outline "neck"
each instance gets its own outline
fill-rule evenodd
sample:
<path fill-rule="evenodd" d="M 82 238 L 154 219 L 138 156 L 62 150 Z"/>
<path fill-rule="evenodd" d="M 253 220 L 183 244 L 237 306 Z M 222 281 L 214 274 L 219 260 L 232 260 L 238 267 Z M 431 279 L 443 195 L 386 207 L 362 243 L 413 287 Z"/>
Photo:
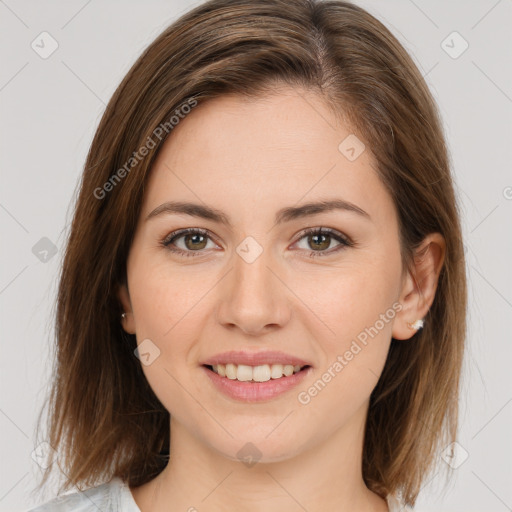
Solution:
<path fill-rule="evenodd" d="M 351 424 L 346 425 L 331 436 L 304 450 L 299 446 L 295 447 L 296 454 L 283 460 L 271 461 L 262 452 L 260 460 L 253 465 L 226 457 L 193 435 L 188 428 L 171 417 L 170 458 L 168 465 L 156 478 L 144 485 L 131 490 L 136 502 L 142 512 L 165 512 L 206 510 L 210 512 L 219 512 L 227 510 L 243 510 L 247 512 L 280 512 L 284 510 L 301 509 L 311 512 L 330 510 L 371 512 L 387 512 L 388 508 L 385 500 L 369 490 L 363 482 L 361 463 L 365 421 L 367 408 L 363 408 L 352 420 Z"/>

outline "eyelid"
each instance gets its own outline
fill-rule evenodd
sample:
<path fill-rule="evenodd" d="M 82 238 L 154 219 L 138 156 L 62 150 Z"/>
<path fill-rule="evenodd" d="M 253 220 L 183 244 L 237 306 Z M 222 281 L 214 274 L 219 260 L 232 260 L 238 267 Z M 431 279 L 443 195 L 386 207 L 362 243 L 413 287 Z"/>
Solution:
<path fill-rule="evenodd" d="M 341 243 L 345 243 L 348 247 L 354 245 L 353 241 L 346 235 L 334 229 L 320 226 L 320 227 L 307 228 L 300 232 L 295 243 L 299 241 L 307 235 L 312 234 L 326 234 L 331 236 L 336 239 Z M 322 252 L 328 252 L 326 251 L 319 251 Z"/>
<path fill-rule="evenodd" d="M 206 237 L 211 240 L 218 245 L 215 238 L 209 230 L 202 228 L 185 228 L 174 231 L 166 236 L 164 238 L 161 242 L 162 245 L 167 248 L 173 241 L 183 236 L 190 234 L 198 234 Z M 180 248 L 175 251 L 180 253 Z M 195 252 L 193 251 L 184 251 L 187 252 Z M 196 252 L 202 252 L 201 250 Z"/>
<path fill-rule="evenodd" d="M 307 249 L 302 250 L 308 252 L 311 257 L 321 256 L 333 254 L 346 247 L 353 247 L 355 244 L 351 238 L 344 234 L 334 229 L 321 226 L 316 227 L 310 227 L 305 229 L 300 232 L 292 246 L 295 245 L 309 234 L 326 234 L 338 241 L 339 245 L 332 249 L 324 251 L 315 251 Z M 163 247 L 172 252 L 182 255 L 196 257 L 194 256 L 201 256 L 204 250 L 192 251 L 187 251 L 177 248 L 170 248 L 171 243 L 178 238 L 191 234 L 199 234 L 208 238 L 218 245 L 210 231 L 202 228 L 185 228 L 174 231 L 169 234 L 160 242 Z"/>

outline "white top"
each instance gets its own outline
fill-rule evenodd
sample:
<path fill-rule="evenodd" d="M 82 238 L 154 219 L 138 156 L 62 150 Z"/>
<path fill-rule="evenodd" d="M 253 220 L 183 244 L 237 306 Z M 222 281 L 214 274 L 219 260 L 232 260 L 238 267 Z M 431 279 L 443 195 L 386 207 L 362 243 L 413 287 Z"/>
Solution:
<path fill-rule="evenodd" d="M 65 494 L 26 512 L 98 512 L 99 509 L 103 512 L 141 512 L 134 499 L 129 487 L 124 481 L 115 476 L 111 481 L 84 491 Z M 407 512 L 413 510 L 409 507 L 402 507 L 398 499 L 392 496 L 388 496 L 387 501 L 390 512 Z"/>

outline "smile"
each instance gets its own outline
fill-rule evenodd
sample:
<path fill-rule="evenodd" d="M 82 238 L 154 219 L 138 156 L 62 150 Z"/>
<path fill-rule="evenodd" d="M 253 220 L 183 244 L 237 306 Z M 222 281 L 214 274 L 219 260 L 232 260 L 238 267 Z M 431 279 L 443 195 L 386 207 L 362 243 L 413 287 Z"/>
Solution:
<path fill-rule="evenodd" d="M 201 367 L 216 390 L 231 399 L 244 402 L 260 402 L 272 400 L 296 387 L 314 369 L 310 366 L 269 364 L 254 366 L 229 364 L 205 365 Z"/>
<path fill-rule="evenodd" d="M 288 377 L 302 370 L 306 366 L 297 365 L 267 364 L 255 366 L 229 363 L 227 364 L 221 364 L 211 365 L 210 368 L 221 377 L 225 377 L 232 380 L 236 380 L 244 382 L 265 382 L 274 379 L 281 379 L 283 376 Z"/>

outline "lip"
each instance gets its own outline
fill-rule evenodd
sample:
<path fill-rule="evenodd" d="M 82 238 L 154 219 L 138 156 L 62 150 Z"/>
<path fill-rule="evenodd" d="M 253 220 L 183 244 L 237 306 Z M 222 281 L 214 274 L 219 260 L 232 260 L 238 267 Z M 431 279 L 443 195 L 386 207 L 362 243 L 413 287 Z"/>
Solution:
<path fill-rule="evenodd" d="M 226 377 L 222 377 L 205 366 L 200 367 L 206 374 L 216 389 L 228 397 L 235 400 L 249 403 L 269 401 L 289 391 L 295 387 L 307 377 L 314 368 L 310 366 L 288 377 L 284 376 L 278 379 L 271 379 L 265 382 L 253 382 L 232 380 Z"/>
<path fill-rule="evenodd" d="M 267 364 L 271 365 L 276 364 L 289 365 L 312 366 L 311 362 L 306 361 L 297 357 L 278 351 L 261 351 L 257 352 L 241 351 L 230 351 L 218 354 L 202 362 L 202 365 L 226 364 L 231 363 L 238 365 L 240 364 L 244 365 L 255 366 Z"/>

